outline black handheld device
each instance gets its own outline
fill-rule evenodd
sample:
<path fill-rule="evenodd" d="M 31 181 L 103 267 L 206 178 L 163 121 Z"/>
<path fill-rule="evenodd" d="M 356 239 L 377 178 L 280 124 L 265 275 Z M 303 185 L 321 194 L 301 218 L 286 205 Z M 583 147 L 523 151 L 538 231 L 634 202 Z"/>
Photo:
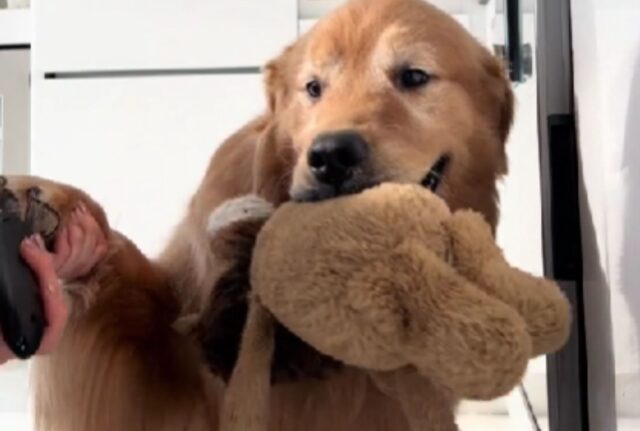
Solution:
<path fill-rule="evenodd" d="M 27 359 L 36 353 L 40 345 L 46 324 L 42 300 L 39 285 L 34 274 L 20 255 L 20 245 L 23 239 L 32 234 L 30 225 L 22 220 L 17 213 L 8 211 L 0 211 L 0 331 L 5 343 L 18 358 Z"/>

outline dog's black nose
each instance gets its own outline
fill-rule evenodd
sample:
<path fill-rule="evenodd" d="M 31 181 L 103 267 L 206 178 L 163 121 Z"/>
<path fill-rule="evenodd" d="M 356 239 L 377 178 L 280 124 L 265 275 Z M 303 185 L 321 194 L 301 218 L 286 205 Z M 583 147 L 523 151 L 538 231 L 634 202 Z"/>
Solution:
<path fill-rule="evenodd" d="M 323 134 L 317 137 L 314 141 L 308 153 L 308 164 L 313 175 L 319 182 L 335 186 L 339 186 L 351 178 L 356 168 L 363 164 L 368 155 L 368 144 L 359 133 L 352 131 L 339 131 L 341 132 Z"/>

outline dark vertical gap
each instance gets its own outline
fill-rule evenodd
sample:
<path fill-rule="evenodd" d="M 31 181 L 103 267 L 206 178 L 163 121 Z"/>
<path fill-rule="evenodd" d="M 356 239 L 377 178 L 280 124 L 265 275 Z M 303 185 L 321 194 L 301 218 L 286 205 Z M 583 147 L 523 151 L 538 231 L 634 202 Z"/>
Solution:
<path fill-rule="evenodd" d="M 551 253 L 545 253 L 545 275 L 556 280 L 571 302 L 573 314 L 571 334 L 566 346 L 560 351 L 547 357 L 547 371 L 549 403 L 549 422 L 551 431 L 588 431 L 587 363 L 582 273 L 582 253 L 578 191 L 579 171 L 578 157 L 574 118 L 572 114 L 558 114 L 547 116 L 548 130 L 547 166 L 543 166 L 543 174 L 548 181 L 542 192 L 549 194 L 549 216 L 543 223 L 543 228 L 550 231 Z"/>
<path fill-rule="evenodd" d="M 520 0 L 506 0 L 505 6 L 506 32 L 506 39 L 507 55 L 509 67 L 509 75 L 512 82 L 522 82 L 524 79 L 523 62 L 522 29 L 522 23 L 521 19 L 522 13 L 521 4 Z"/>

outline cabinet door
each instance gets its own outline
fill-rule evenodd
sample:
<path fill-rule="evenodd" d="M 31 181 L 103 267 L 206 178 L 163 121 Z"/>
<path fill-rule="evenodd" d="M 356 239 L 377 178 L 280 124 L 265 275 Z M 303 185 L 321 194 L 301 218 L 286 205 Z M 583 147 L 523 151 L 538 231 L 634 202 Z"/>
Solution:
<path fill-rule="evenodd" d="M 43 72 L 138 70 L 257 67 L 276 54 L 297 35 L 297 0 L 57 0 L 36 2 L 34 6 L 35 20 L 34 60 L 36 69 Z"/>
<path fill-rule="evenodd" d="M 36 80 L 33 115 L 34 131 L 31 160 L 33 174 L 69 183 L 86 190 L 105 207 L 112 225 L 132 239 L 145 253 L 157 254 L 166 242 L 173 227 L 181 218 L 191 195 L 199 184 L 211 156 L 221 142 L 245 122 L 262 111 L 263 98 L 260 75 L 212 75 L 202 76 L 112 79 Z"/>

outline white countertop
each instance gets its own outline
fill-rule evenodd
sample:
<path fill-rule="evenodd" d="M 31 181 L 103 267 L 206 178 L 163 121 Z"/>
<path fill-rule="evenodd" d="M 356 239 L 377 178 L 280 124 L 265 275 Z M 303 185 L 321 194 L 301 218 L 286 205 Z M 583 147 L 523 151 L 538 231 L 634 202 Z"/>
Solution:
<path fill-rule="evenodd" d="M 22 45 L 31 43 L 31 11 L 28 9 L 0 9 L 0 46 L 7 45 Z"/>

